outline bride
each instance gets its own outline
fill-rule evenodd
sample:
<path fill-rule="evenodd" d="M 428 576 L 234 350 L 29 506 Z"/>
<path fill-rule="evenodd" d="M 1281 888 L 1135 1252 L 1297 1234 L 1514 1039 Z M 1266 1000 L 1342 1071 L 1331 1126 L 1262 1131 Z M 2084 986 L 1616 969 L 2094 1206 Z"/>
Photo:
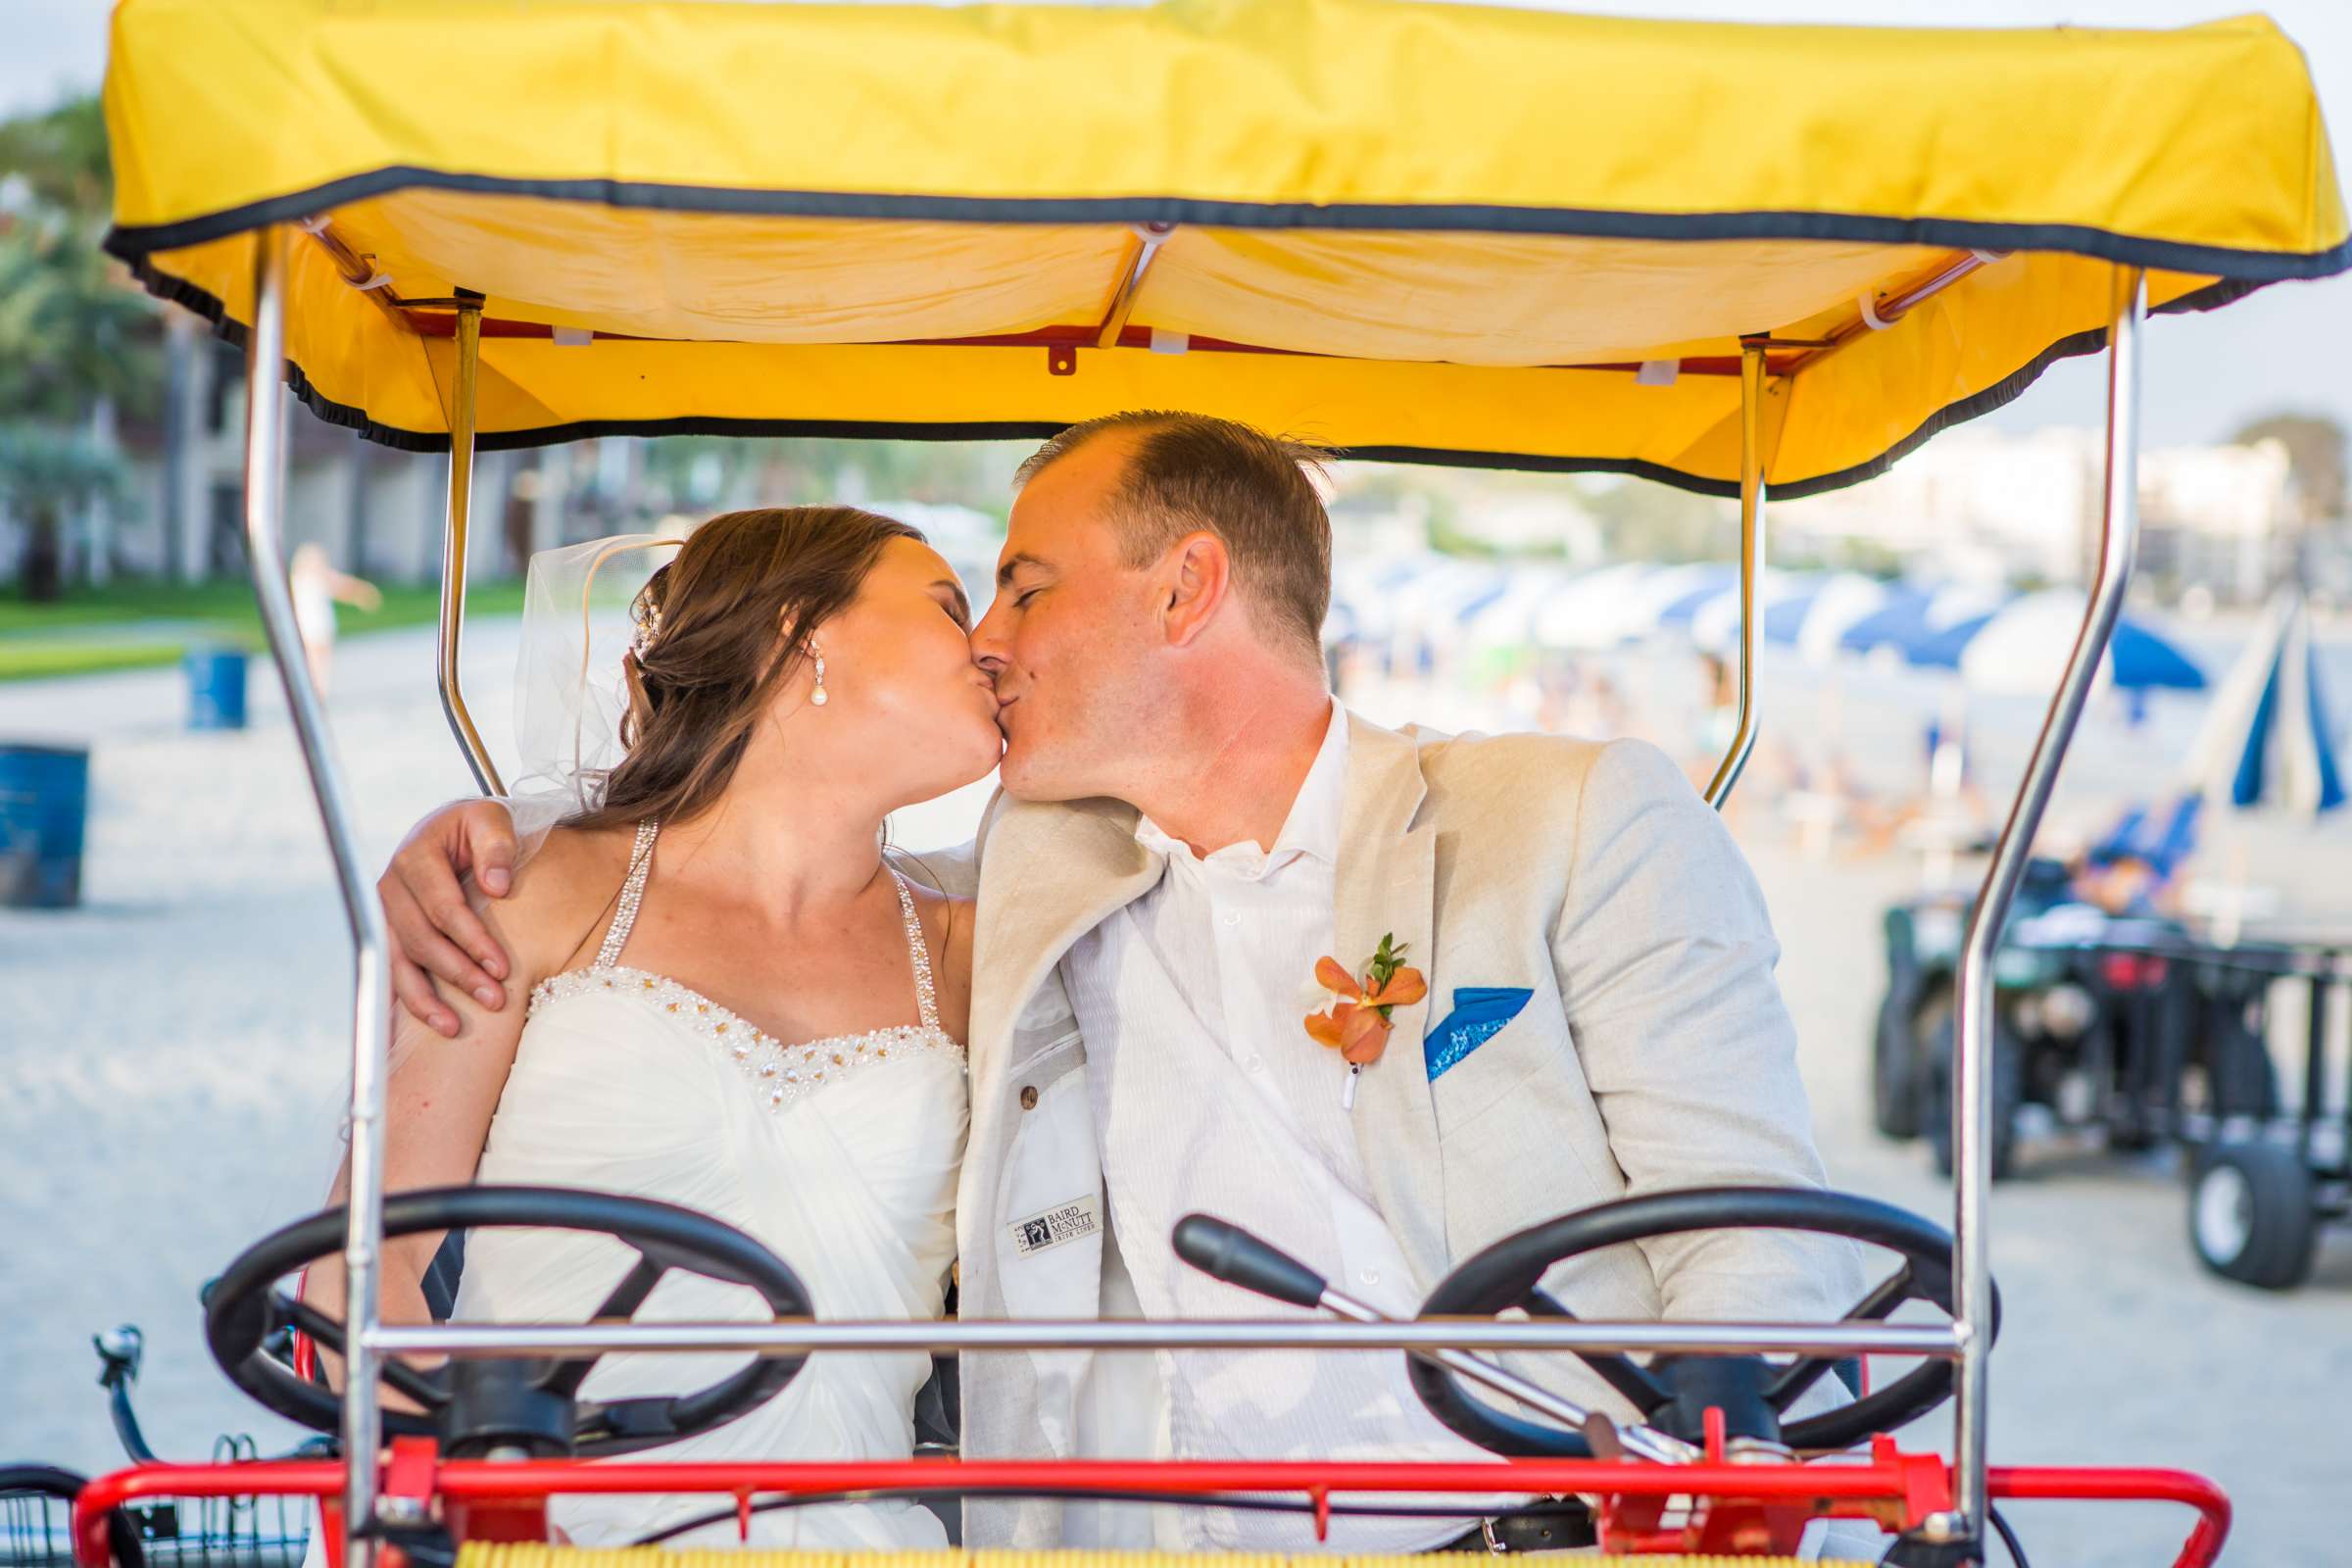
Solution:
<path fill-rule="evenodd" d="M 459 995 L 454 1040 L 401 1015 L 386 1104 L 387 1190 L 475 1181 L 603 1189 L 678 1203 L 735 1224 L 801 1271 L 823 1317 L 936 1318 L 955 1250 L 953 1196 L 968 1119 L 960 1040 L 969 1002 L 971 908 L 909 883 L 882 858 L 886 814 L 985 777 L 1002 751 L 991 683 L 969 658 L 969 612 L 955 573 L 910 526 L 849 508 L 793 508 L 727 513 L 699 526 L 635 598 L 615 765 L 580 773 L 573 808 L 501 899 L 473 905 L 514 962 L 499 1009 Z M 779 1396 L 733 1422 L 646 1454 L 659 1459 L 890 1459 L 912 1451 L 914 1397 L 931 1365 L 921 1352 L 815 1355 Z M 610 1239 L 567 1232 L 484 1230 L 469 1237 L 454 1316 L 511 1323 L 585 1321 L 631 1259 Z M 755 1515 L 754 1544 L 918 1549 L 947 1544 L 935 1517 L 910 1503 L 856 1501 Z M 710 1508 L 707 1496 L 558 1497 L 551 1520 L 580 1544 L 624 1544 Z M 702 1387 L 742 1363 L 728 1356 L 637 1353 L 606 1357 L 580 1394 L 602 1399 Z M 766 1313 L 750 1291 L 673 1271 L 638 1317 L 739 1320 Z M 385 1320 L 425 1321 L 424 1276 L 439 1236 L 394 1239 L 383 1259 Z M 313 1270 L 305 1294 L 341 1310 L 340 1258 Z M 735 1540 L 732 1519 L 709 1539 Z"/>

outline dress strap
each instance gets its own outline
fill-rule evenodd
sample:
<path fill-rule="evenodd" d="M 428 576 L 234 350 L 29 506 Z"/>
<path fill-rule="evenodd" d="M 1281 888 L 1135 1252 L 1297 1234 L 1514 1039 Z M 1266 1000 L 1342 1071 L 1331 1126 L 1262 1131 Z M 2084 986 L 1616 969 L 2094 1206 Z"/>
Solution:
<path fill-rule="evenodd" d="M 920 1020 L 924 1027 L 935 1030 L 940 1028 L 933 970 L 925 937 L 906 879 L 894 869 L 891 873 L 896 887 L 909 949 Z"/>
<path fill-rule="evenodd" d="M 647 818 L 638 824 L 629 869 L 620 894 L 616 910 L 593 965 L 597 969 L 608 969 L 615 965 L 633 928 L 651 866 L 654 846 L 660 830 L 658 819 Z"/>

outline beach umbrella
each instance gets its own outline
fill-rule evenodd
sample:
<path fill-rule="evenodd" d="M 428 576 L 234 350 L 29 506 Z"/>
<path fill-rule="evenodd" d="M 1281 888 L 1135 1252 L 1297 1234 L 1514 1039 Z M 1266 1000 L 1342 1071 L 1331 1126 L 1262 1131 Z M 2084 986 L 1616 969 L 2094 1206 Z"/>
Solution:
<path fill-rule="evenodd" d="M 1992 611 L 1960 619 L 1915 643 L 1908 656 L 1914 664 L 1954 669 L 1970 691 L 2008 695 L 2038 695 L 2048 692 L 2074 647 L 2084 612 L 2084 596 L 2070 589 L 2025 594 Z M 2207 679 L 2196 662 L 2154 624 L 2128 614 L 2119 619 L 2097 679 L 2130 692 L 2155 689 L 2203 690 Z"/>
<path fill-rule="evenodd" d="M 1707 565 L 1694 568 L 1686 584 L 1675 584 L 1670 599 L 1657 608 L 1655 624 L 1662 628 L 1690 628 L 1699 613 L 1709 605 L 1728 596 L 1736 603 L 1739 581 L 1739 569 L 1726 565 Z"/>
<path fill-rule="evenodd" d="M 1827 579 L 1818 574 L 1786 572 L 1766 568 L 1759 581 L 1760 634 L 1768 642 L 1776 641 L 1785 646 L 1793 642 L 1793 635 L 1785 630 L 1782 638 L 1772 638 L 1771 631 L 1776 614 L 1780 614 L 1785 628 L 1802 617 L 1780 612 L 1816 598 Z M 1737 647 L 1740 631 L 1740 601 L 1736 580 L 1727 588 L 1706 599 L 1689 616 L 1690 637 L 1695 646 L 1706 651 L 1727 654 Z"/>
<path fill-rule="evenodd" d="M 1852 620 L 1835 639 L 1831 646 L 1836 652 L 1867 654 L 1886 645 L 1904 651 L 1926 635 L 1927 628 L 1926 614 L 1931 596 L 1928 590 L 1914 586 L 1899 586 L 1892 589 L 1878 606 Z"/>
<path fill-rule="evenodd" d="M 1653 577 L 1662 568 L 1642 564 L 1623 563 L 1588 571 L 1565 581 L 1535 612 L 1530 625 L 1535 640 L 1540 646 L 1560 651 L 1597 651 L 1619 647 L 1633 636 L 1625 628 L 1624 600 L 1642 584 Z"/>
<path fill-rule="evenodd" d="M 1886 605 L 1896 592 L 1893 585 L 1856 573 L 1841 572 L 1804 582 L 1788 598 L 1768 607 L 1763 618 L 1763 638 L 1768 644 L 1796 649 L 1809 662 L 1826 663 L 1838 653 L 1843 633 Z"/>
<path fill-rule="evenodd" d="M 2299 590 L 2286 590 L 2273 601 L 2255 637 L 2222 682 L 2186 763 L 2187 783 L 2214 801 L 2241 809 L 2268 806 L 2307 818 L 2343 805 L 2346 795 L 2334 725 L 2324 696 L 2308 614 Z"/>
<path fill-rule="evenodd" d="M 1506 569 L 1491 568 L 1484 576 L 1465 581 L 1443 610 L 1443 613 L 1465 632 L 1470 631 L 1482 615 L 1510 593 L 1514 576 Z"/>
<path fill-rule="evenodd" d="M 1463 630 L 1468 642 L 1477 647 L 1494 649 L 1521 647 L 1534 641 L 1534 621 L 1543 609 L 1572 578 L 1564 571 L 1553 566 L 1521 565 L 1508 573 L 1499 591 L 1472 602 L 1463 609 Z"/>
<path fill-rule="evenodd" d="M 1399 588 L 1424 573 L 1455 564 L 1451 559 L 1425 550 L 1374 563 L 1365 576 L 1370 586 L 1385 592 Z"/>
<path fill-rule="evenodd" d="M 1954 627 L 1985 615 L 2012 597 L 2009 589 L 1966 584 L 1907 585 L 1896 588 L 1880 608 L 1852 622 L 1837 639 L 1837 646 L 1844 652 L 1868 655 L 1888 647 L 1909 662 L 1928 662 L 1924 657 Z"/>
<path fill-rule="evenodd" d="M 1433 635 L 1443 641 L 1459 641 L 1474 618 L 1508 590 L 1511 576 L 1506 569 L 1488 562 L 1448 561 L 1443 569 L 1433 570 L 1418 578 L 1410 591 L 1398 597 L 1398 603 L 1418 614 Z"/>
<path fill-rule="evenodd" d="M 1405 646 L 1422 646 L 1435 651 L 1461 643 L 1465 618 L 1500 595 L 1508 586 L 1508 573 L 1494 564 L 1427 553 L 1370 578 L 1349 601 L 1362 636 L 1373 639 L 1406 639 Z"/>
<path fill-rule="evenodd" d="M 1666 631 L 1687 629 L 1690 615 L 1707 600 L 1738 582 L 1736 568 L 1717 564 L 1656 565 L 1617 602 L 1615 620 L 1622 640 L 1636 641 Z"/>
<path fill-rule="evenodd" d="M 1392 635 L 1408 611 L 1420 617 L 1427 600 L 1438 585 L 1454 582 L 1460 562 L 1429 552 L 1419 552 L 1348 564 L 1335 573 L 1333 599 L 1334 614 L 1344 614 L 1353 636 L 1378 639 Z"/>

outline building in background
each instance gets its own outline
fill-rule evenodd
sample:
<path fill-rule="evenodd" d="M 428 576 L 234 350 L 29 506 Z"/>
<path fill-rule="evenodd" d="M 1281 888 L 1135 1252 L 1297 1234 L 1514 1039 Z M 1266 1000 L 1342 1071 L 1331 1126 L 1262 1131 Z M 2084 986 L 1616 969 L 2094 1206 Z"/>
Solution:
<path fill-rule="evenodd" d="M 1776 557 L 1837 561 L 1863 545 L 1921 576 L 2034 585 L 2082 583 L 2092 565 L 2102 494 L 2104 457 L 2099 432 L 2059 426 L 2013 435 L 1977 425 L 1942 433 L 1870 483 L 1822 496 L 1772 504 L 1771 519 Z M 2168 603 L 2191 594 L 2213 604 L 2260 602 L 2281 576 L 2294 572 L 2306 533 L 2328 520 L 2309 516 L 2293 480 L 2288 452 L 2278 440 L 2249 444 L 2147 450 L 2141 455 L 2139 502 L 2143 525 L 2137 575 L 2150 593 Z"/>

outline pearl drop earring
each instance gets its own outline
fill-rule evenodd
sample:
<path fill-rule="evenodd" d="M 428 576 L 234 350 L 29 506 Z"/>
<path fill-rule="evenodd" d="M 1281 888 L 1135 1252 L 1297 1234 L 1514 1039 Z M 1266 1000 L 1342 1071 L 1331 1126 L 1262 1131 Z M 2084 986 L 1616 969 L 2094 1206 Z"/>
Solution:
<path fill-rule="evenodd" d="M 810 701 L 813 706 L 821 707 L 826 705 L 829 699 L 825 684 L 826 662 L 820 649 L 812 642 L 809 647 L 814 663 L 814 682 Z"/>

